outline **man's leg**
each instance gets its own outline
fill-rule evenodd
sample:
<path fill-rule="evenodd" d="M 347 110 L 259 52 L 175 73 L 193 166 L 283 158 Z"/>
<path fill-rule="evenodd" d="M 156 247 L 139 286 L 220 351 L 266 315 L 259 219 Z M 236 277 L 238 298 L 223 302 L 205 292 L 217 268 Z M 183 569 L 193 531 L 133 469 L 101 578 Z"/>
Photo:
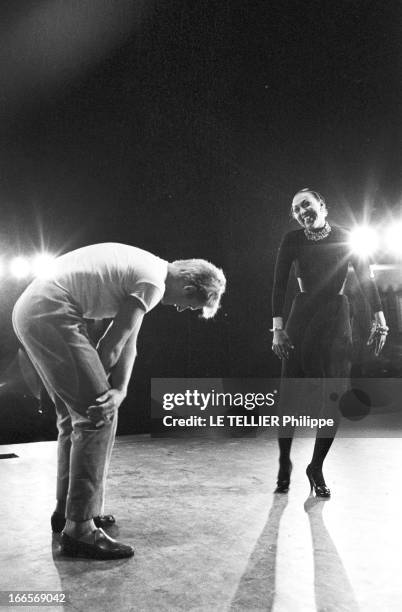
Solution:
<path fill-rule="evenodd" d="M 116 416 L 110 421 L 99 427 L 78 413 L 72 413 L 72 420 L 73 429 L 71 439 L 70 468 L 70 480 L 66 508 L 66 515 L 68 519 L 75 521 L 84 521 L 101 514 L 105 488 L 105 480 L 108 466 L 109 452 L 112 447 L 116 428 L 115 424 Z"/>
<path fill-rule="evenodd" d="M 86 415 L 86 411 L 96 398 L 110 388 L 106 375 L 98 354 L 88 338 L 85 322 L 76 307 L 58 287 L 48 284 L 39 293 L 29 289 L 17 303 L 13 315 L 15 329 L 51 397 L 58 396 L 65 405 L 71 418 L 72 427 L 68 492 L 66 504 L 67 521 L 65 531 L 69 539 L 69 549 L 72 554 L 78 550 L 72 541 L 81 540 L 93 543 L 92 553 L 101 554 L 100 548 L 93 540 L 94 524 L 92 518 L 100 513 L 103 496 L 104 480 L 108 454 L 115 431 L 115 423 L 108 423 L 98 428 Z M 132 548 L 108 543 L 109 553 L 115 556 L 131 556 Z M 61 481 L 65 475 L 67 444 L 61 446 L 60 467 Z M 46 290 L 46 296 L 41 292 Z"/>
<path fill-rule="evenodd" d="M 108 475 L 111 458 L 114 445 L 117 427 L 118 421 L 118 413 L 116 413 L 112 422 L 111 425 L 112 432 L 108 443 L 107 454 L 103 476 L 102 495 L 100 507 L 100 515 L 103 516 L 105 515 L 105 507 L 106 489 L 107 475 Z M 111 517 L 105 516 L 105 520 L 106 519 Z"/>
<path fill-rule="evenodd" d="M 57 455 L 57 475 L 56 498 L 56 506 L 55 511 L 65 517 L 66 507 L 69 485 L 70 463 L 71 440 L 72 428 L 71 416 L 67 408 L 60 398 L 56 396 L 54 400 L 57 417 L 58 438 Z"/>
<path fill-rule="evenodd" d="M 86 416 L 86 409 L 95 399 L 110 387 L 96 351 L 86 338 L 82 328 L 64 325 L 62 332 L 43 321 L 37 330 L 32 326 L 30 335 L 25 334 L 25 346 L 46 387 L 49 394 L 57 404 L 59 429 L 58 470 L 59 485 L 58 498 L 63 499 L 68 481 L 67 518 L 77 521 L 85 520 L 100 513 L 103 494 L 104 471 L 111 441 L 115 429 L 110 422 L 99 428 Z"/>
<path fill-rule="evenodd" d="M 55 514 L 52 518 L 52 524 L 54 532 L 60 532 L 63 528 L 65 523 L 66 511 L 70 480 L 70 468 L 73 427 L 71 415 L 64 403 L 57 396 L 54 401 L 56 409 L 58 433 L 57 464 L 57 474 L 56 503 Z M 101 484 L 99 485 L 101 502 L 100 503 L 100 512 L 94 515 L 97 526 L 107 526 L 114 523 L 114 518 L 110 516 L 104 516 L 106 481 L 114 442 L 117 425 L 117 413 L 111 424 L 110 431 L 110 435 L 107 441 L 107 451 Z M 79 419 L 76 428 L 79 429 Z M 76 451 L 79 456 L 80 451 Z"/>
<path fill-rule="evenodd" d="M 107 457 L 103 477 L 103 488 L 102 486 L 103 493 L 101 505 L 101 516 L 104 524 L 109 525 L 114 523 L 114 518 L 110 515 L 105 516 L 105 504 L 106 482 L 107 476 L 109 469 L 113 447 L 114 447 L 115 436 L 118 420 L 118 412 L 113 420 L 113 434 L 110 438 L 107 451 Z M 92 343 L 95 347 L 107 329 L 111 322 L 110 318 L 102 320 L 90 321 L 87 326 L 88 335 Z"/>

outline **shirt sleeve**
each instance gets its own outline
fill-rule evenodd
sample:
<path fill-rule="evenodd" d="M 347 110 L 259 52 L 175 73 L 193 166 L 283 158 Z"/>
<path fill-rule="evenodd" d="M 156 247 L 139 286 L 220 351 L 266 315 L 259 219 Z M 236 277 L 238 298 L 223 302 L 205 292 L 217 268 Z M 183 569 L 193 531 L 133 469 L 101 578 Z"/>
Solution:
<path fill-rule="evenodd" d="M 295 251 L 292 239 L 292 233 L 287 233 L 283 239 L 278 250 L 274 274 L 274 279 L 272 295 L 272 316 L 274 317 L 283 316 L 283 311 L 290 269 L 295 257 Z"/>
<path fill-rule="evenodd" d="M 353 266 L 361 288 L 364 295 L 368 301 L 373 312 L 374 313 L 382 310 L 383 309 L 377 286 L 375 281 L 370 274 L 369 262 L 360 260 L 357 256 L 350 259 Z"/>
<path fill-rule="evenodd" d="M 145 312 L 149 312 L 153 308 L 159 303 L 163 296 L 163 292 L 159 287 L 148 282 L 138 282 L 134 290 L 130 291 L 130 295 L 136 298 L 141 304 L 145 311 Z"/>

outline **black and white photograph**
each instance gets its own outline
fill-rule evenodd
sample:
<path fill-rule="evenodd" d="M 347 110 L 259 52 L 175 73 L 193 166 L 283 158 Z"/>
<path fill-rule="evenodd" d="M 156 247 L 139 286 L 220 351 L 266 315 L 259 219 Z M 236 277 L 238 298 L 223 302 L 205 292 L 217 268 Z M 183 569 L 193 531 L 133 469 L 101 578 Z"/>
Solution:
<path fill-rule="evenodd" d="M 398 612 L 402 609 L 400 508 L 402 499 L 399 482 L 402 448 L 402 3 L 396 0 L 255 0 L 18 0 L 0 5 L 0 513 L 2 520 L 0 609 L 142 612 Z"/>

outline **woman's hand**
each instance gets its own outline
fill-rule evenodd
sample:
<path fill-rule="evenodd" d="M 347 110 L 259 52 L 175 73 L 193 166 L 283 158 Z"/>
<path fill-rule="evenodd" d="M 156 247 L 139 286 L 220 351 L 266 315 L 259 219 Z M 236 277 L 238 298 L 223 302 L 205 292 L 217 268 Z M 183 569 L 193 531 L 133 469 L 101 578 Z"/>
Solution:
<path fill-rule="evenodd" d="M 275 354 L 279 359 L 288 358 L 290 349 L 295 349 L 286 331 L 283 329 L 280 330 L 276 329 L 273 333 L 272 349 Z"/>
<path fill-rule="evenodd" d="M 373 345 L 375 355 L 378 356 L 384 347 L 389 329 L 386 323 L 385 317 L 383 311 L 379 311 L 374 314 L 375 319 L 372 324 L 369 337 L 367 343 L 368 346 Z"/>
<path fill-rule="evenodd" d="M 385 325 L 380 325 L 373 321 L 371 328 L 370 334 L 367 343 L 368 346 L 372 345 L 374 350 L 374 355 L 378 356 L 382 350 L 385 344 L 388 332 L 388 327 Z"/>

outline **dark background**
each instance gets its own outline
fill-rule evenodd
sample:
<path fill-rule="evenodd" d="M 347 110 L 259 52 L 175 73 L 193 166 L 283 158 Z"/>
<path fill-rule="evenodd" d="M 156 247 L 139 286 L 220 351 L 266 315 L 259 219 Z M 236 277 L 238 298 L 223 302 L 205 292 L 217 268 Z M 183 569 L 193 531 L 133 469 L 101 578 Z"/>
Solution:
<path fill-rule="evenodd" d="M 194 312 L 177 313 L 171 308 L 159 307 L 145 318 L 130 393 L 121 417 L 120 432 L 146 431 L 149 423 L 149 377 L 259 377 L 279 375 L 279 368 L 270 351 L 270 292 L 275 254 L 282 234 L 290 227 L 289 208 L 293 192 L 308 185 L 325 194 L 336 220 L 346 224 L 365 215 L 376 223 L 399 211 L 402 191 L 401 102 L 402 4 L 377 0 L 297 1 L 123 0 L 24 0 L 2 3 L 0 11 L 0 154 L 1 250 L 5 258 L 44 247 L 60 253 L 94 242 L 119 241 L 142 247 L 170 260 L 195 256 L 209 259 L 226 270 L 228 289 L 218 316 L 211 322 L 201 321 Z M 17 399 L 4 389 L 0 404 L 3 428 L 11 441 L 20 439 L 29 424 L 31 439 L 44 434 L 51 412 L 39 416 L 30 399 Z M 2 279 L 2 368 L 7 370 L 17 347 L 11 329 L 9 313 L 24 283 Z"/>

